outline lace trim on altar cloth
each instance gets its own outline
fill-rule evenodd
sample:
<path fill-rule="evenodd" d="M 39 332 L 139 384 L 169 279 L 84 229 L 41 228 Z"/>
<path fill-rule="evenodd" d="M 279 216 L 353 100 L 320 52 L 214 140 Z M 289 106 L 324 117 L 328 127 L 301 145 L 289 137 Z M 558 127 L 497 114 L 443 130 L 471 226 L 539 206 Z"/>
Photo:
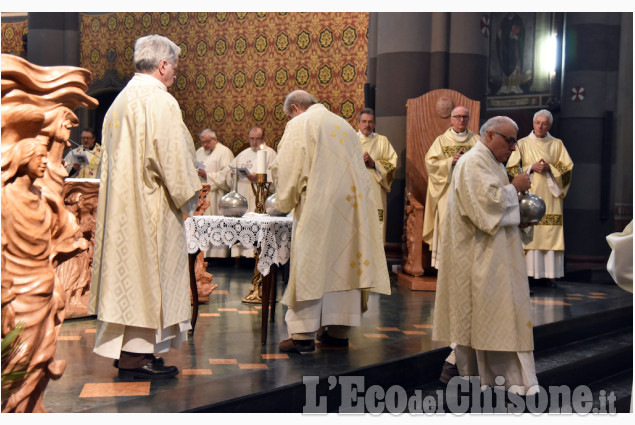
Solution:
<path fill-rule="evenodd" d="M 212 246 L 230 246 L 239 243 L 245 248 L 257 248 L 261 250 L 257 267 L 263 276 L 269 273 L 272 264 L 281 265 L 289 261 L 293 217 L 274 217 L 266 215 L 254 214 L 242 217 L 206 216 L 196 216 L 188 218 L 185 222 L 185 227 L 188 253 L 194 253 L 198 250 L 205 252 Z"/>

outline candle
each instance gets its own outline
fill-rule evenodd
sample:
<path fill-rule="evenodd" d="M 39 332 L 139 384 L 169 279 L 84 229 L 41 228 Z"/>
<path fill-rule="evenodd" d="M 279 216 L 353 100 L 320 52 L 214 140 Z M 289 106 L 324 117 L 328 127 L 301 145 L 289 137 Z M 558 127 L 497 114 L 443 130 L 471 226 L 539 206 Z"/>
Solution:
<path fill-rule="evenodd" d="M 256 162 L 256 173 L 259 174 L 264 174 L 266 173 L 267 161 L 267 152 L 264 150 L 259 150 L 257 151 Z"/>

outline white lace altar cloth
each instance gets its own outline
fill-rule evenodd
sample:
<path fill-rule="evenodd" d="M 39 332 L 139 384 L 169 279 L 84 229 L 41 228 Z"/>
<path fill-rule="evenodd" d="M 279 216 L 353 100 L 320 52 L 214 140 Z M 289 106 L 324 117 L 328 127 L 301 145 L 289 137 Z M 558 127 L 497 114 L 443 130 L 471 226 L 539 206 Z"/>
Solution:
<path fill-rule="evenodd" d="M 275 217 L 263 214 L 249 213 L 242 217 L 206 216 L 197 216 L 189 217 L 185 222 L 185 227 L 188 253 L 192 254 L 199 250 L 204 252 L 209 249 L 210 245 L 217 246 L 231 246 L 239 242 L 244 248 L 260 248 L 259 260 L 257 266 L 259 272 L 264 276 L 268 274 L 272 264 L 282 265 L 289 261 L 293 217 Z"/>

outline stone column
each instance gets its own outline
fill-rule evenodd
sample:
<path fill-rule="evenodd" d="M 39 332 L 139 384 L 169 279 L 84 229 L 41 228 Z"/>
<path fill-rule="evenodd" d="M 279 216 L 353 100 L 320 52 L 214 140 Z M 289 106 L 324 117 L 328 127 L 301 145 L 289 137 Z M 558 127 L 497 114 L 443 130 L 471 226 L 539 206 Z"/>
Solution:
<path fill-rule="evenodd" d="M 388 195 L 387 228 L 386 243 L 400 243 L 403 229 L 403 218 L 405 179 L 406 117 L 406 103 L 408 99 L 418 97 L 434 89 L 448 88 L 459 91 L 475 100 L 484 101 L 487 71 L 487 39 L 482 37 L 479 25 L 482 13 L 396 13 L 383 12 L 369 14 L 369 47 L 368 82 L 376 86 L 375 103 L 377 131 L 388 137 L 399 156 L 398 166 L 391 191 Z"/>
<path fill-rule="evenodd" d="M 376 87 L 375 98 L 376 124 L 377 132 L 388 137 L 399 157 L 396 171 L 391 191 L 388 195 L 387 201 L 386 244 L 400 244 L 403 226 L 404 189 L 405 185 L 406 103 L 408 98 L 419 96 L 429 90 L 430 36 L 431 13 L 371 13 L 369 25 L 369 33 L 376 37 L 376 51 L 375 66 L 369 61 L 369 77 L 374 74 Z M 369 39 L 369 53 L 371 44 Z"/>
<path fill-rule="evenodd" d="M 623 106 L 628 103 L 628 107 L 618 111 L 617 89 L 620 75 L 630 79 L 632 89 L 632 47 L 629 55 L 623 52 L 630 63 L 630 76 L 623 73 L 629 67 L 624 63 L 624 69 L 620 70 L 621 45 L 620 40 L 621 13 L 567 13 L 565 19 L 564 63 L 561 112 L 554 126 L 553 136 L 561 138 L 574 162 L 571 187 L 564 202 L 565 253 L 572 262 L 599 260 L 610 252 L 604 236 L 614 231 L 612 208 L 617 198 L 624 199 L 623 189 L 628 188 L 622 185 L 619 196 L 616 192 L 617 182 L 630 173 L 630 187 L 632 192 L 632 154 L 625 158 L 627 143 L 632 153 L 632 90 L 620 97 Z M 631 136 L 620 132 L 620 142 L 616 140 L 617 129 L 624 126 L 616 121 L 630 120 Z M 628 161 L 628 170 L 623 168 Z M 621 167 L 613 167 L 612 162 Z M 630 115 L 627 119 L 622 113 Z"/>
<path fill-rule="evenodd" d="M 31 63 L 41 66 L 55 66 L 62 65 L 79 66 L 80 38 L 80 14 L 76 12 L 28 12 L 27 59 Z M 70 139 L 79 142 L 80 126 L 72 129 Z M 79 113 L 80 122 L 85 122 L 86 111 L 82 109 Z"/>
<path fill-rule="evenodd" d="M 618 71 L 618 84 L 616 120 L 617 129 L 616 133 L 615 162 L 615 171 L 613 179 L 615 190 L 615 220 L 614 227 L 615 231 L 621 231 L 633 217 L 633 111 L 633 76 L 633 13 L 621 13 L 620 45 Z"/>
<path fill-rule="evenodd" d="M 27 61 L 42 66 L 68 65 L 79 66 L 80 37 L 79 24 L 80 26 L 79 13 L 61 12 L 30 12 L 28 16 L 28 42 Z"/>
<path fill-rule="evenodd" d="M 458 91 L 469 98 L 481 102 L 481 111 L 484 107 L 486 99 L 488 66 L 488 55 L 489 39 L 483 36 L 480 27 L 482 13 L 451 13 L 451 17 L 449 29 L 450 35 L 448 72 L 448 86 L 438 88 L 447 88 Z"/>

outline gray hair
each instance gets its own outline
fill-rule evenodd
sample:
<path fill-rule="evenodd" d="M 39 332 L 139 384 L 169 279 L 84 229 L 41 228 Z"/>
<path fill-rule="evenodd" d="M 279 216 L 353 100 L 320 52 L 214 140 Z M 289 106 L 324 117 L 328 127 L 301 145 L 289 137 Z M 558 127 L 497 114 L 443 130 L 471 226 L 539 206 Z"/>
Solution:
<path fill-rule="evenodd" d="M 258 129 L 260 130 L 262 135 L 261 136 L 264 140 L 265 136 L 265 129 L 263 127 L 259 126 L 252 126 L 254 127 L 250 128 L 249 133 L 250 133 L 254 130 Z"/>
<path fill-rule="evenodd" d="M 209 128 L 205 128 L 199 135 L 199 138 L 203 138 L 206 134 L 208 134 L 213 138 L 217 138 L 216 132 Z"/>
<path fill-rule="evenodd" d="M 547 117 L 550 125 L 553 123 L 553 117 L 550 111 L 546 110 L 547 109 L 542 109 L 535 113 L 533 120 L 534 121 L 539 117 Z"/>
<path fill-rule="evenodd" d="M 462 108 L 466 110 L 468 115 L 470 115 L 470 111 L 469 110 L 466 106 L 462 105 L 458 105 L 452 109 L 451 114 L 452 116 L 458 108 Z"/>
<path fill-rule="evenodd" d="M 371 108 L 365 108 L 361 110 L 358 116 L 357 121 L 360 122 L 361 120 L 362 115 L 367 114 L 372 115 L 374 120 L 376 118 L 374 110 Z"/>
<path fill-rule="evenodd" d="M 142 73 L 151 73 L 157 69 L 161 61 L 165 60 L 170 64 L 174 65 L 177 61 L 181 51 L 180 47 L 166 37 L 155 34 L 142 37 L 136 40 L 135 45 L 133 59 L 136 70 Z"/>
<path fill-rule="evenodd" d="M 311 106 L 318 103 L 315 97 L 307 92 L 303 90 L 296 90 L 288 94 L 284 102 L 283 111 L 286 115 L 291 113 L 291 105 L 294 104 L 300 108 L 304 110 L 308 109 Z"/>
<path fill-rule="evenodd" d="M 518 127 L 516 123 L 510 118 L 506 116 L 497 116 L 491 118 L 482 125 L 479 132 L 482 141 L 485 135 L 490 129 L 494 131 L 498 130 L 502 126 L 506 124 L 512 124 L 518 133 Z"/>

